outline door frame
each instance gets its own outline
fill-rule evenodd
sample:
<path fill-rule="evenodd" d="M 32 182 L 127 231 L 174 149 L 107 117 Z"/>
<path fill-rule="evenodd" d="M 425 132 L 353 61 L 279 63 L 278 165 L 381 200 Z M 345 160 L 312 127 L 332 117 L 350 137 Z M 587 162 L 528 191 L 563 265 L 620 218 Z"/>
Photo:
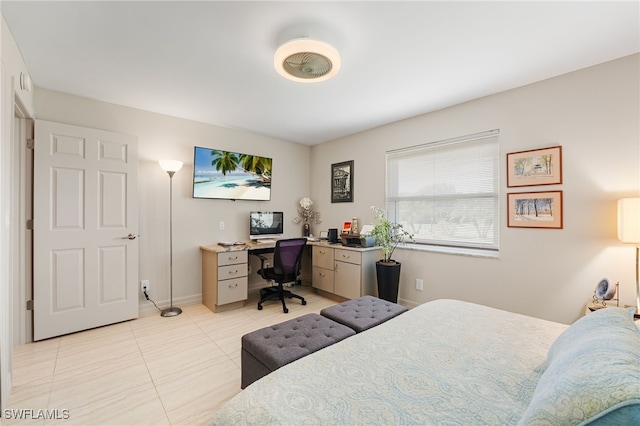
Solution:
<path fill-rule="evenodd" d="M 33 230 L 27 228 L 27 220 L 33 220 L 33 150 L 28 147 L 28 140 L 33 141 L 34 121 L 29 118 L 19 103 L 16 103 L 14 111 L 12 135 L 13 133 L 13 188 L 11 206 L 12 206 L 13 224 L 12 252 L 14 256 L 12 268 L 14 285 L 13 292 L 13 346 L 33 342 L 33 311 L 27 308 L 27 302 L 33 299 L 33 270 L 32 266 L 33 254 Z"/>

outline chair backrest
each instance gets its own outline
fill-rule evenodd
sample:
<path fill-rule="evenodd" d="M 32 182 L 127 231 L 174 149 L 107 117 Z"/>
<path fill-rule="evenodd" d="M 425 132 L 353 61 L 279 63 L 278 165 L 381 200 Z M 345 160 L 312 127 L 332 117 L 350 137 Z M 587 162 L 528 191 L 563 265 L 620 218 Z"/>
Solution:
<path fill-rule="evenodd" d="M 274 252 L 274 271 L 276 274 L 285 276 L 292 279 L 296 278 L 300 272 L 302 253 L 307 242 L 307 238 L 295 238 L 289 239 L 277 240 Z"/>

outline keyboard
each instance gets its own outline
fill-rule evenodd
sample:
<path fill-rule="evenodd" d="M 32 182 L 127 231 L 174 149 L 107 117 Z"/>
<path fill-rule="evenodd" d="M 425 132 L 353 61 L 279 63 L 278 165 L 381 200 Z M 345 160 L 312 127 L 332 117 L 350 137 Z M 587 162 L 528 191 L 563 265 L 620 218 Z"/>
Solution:
<path fill-rule="evenodd" d="M 276 240 L 272 239 L 259 239 L 255 241 L 258 243 L 276 243 Z"/>

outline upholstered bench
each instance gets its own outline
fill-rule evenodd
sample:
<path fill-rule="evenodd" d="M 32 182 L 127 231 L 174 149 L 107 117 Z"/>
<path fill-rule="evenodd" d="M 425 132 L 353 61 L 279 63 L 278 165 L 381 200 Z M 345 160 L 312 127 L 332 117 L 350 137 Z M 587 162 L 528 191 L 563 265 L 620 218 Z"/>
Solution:
<path fill-rule="evenodd" d="M 365 296 L 323 309 L 320 314 L 350 328 L 359 333 L 382 323 L 407 311 L 408 309 L 398 304 L 367 295 Z"/>
<path fill-rule="evenodd" d="M 243 389 L 262 377 L 289 363 L 355 334 L 354 330 L 318 314 L 307 314 L 302 316 L 246 334 L 242 337 L 241 362 L 241 388 Z"/>

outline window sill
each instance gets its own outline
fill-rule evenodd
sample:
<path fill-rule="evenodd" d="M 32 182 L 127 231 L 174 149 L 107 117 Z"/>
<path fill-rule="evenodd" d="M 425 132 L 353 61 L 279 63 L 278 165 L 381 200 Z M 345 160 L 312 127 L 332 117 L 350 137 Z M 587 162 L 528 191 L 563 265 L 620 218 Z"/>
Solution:
<path fill-rule="evenodd" d="M 500 257 L 499 251 L 486 250 L 471 248 L 440 246 L 420 244 L 413 244 L 409 243 L 396 248 L 400 249 L 429 252 L 436 253 L 457 255 L 475 257 L 499 259 Z"/>

